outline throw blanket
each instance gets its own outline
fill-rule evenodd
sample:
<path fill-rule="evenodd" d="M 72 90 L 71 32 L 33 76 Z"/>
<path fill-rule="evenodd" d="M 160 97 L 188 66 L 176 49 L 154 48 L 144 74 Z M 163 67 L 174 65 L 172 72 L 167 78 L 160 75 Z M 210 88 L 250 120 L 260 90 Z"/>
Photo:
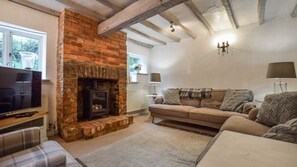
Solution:
<path fill-rule="evenodd" d="M 211 96 L 211 94 L 212 88 L 180 88 L 180 98 L 198 98 L 196 99 L 210 98 Z"/>

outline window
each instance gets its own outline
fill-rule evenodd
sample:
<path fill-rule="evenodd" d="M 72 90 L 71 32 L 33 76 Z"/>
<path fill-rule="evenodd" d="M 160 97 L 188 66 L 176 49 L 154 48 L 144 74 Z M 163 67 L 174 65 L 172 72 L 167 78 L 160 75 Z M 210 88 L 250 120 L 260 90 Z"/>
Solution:
<path fill-rule="evenodd" d="M 46 33 L 18 26 L 0 22 L 0 65 L 9 67 L 42 71 L 42 78 L 45 78 L 45 73 L 46 73 L 45 69 L 46 51 Z"/>
<path fill-rule="evenodd" d="M 137 75 L 140 74 L 147 74 L 147 60 L 144 56 L 138 55 L 132 53 L 128 53 L 128 66 L 129 82 L 137 82 Z"/>

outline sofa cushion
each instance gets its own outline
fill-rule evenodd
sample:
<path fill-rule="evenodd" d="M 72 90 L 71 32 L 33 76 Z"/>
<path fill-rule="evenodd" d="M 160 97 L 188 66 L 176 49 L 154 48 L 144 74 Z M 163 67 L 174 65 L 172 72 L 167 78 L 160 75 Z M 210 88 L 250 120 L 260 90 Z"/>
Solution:
<path fill-rule="evenodd" d="M 189 111 L 189 118 L 192 119 L 198 120 L 211 122 L 215 123 L 219 123 L 223 124 L 228 118 L 234 115 L 239 115 L 244 117 L 248 117 L 247 116 L 246 114 L 242 114 L 235 112 L 222 111 L 217 109 L 203 108 L 196 108 L 196 109 Z"/>
<path fill-rule="evenodd" d="M 273 126 L 279 124 L 283 124 L 290 120 L 294 118 L 297 118 L 297 92 L 285 92 L 283 93 L 266 95 L 264 99 L 264 101 L 259 109 L 256 122 L 257 121 L 264 124 L 265 124 L 269 126 Z"/>
<path fill-rule="evenodd" d="M 169 89 L 165 90 L 162 90 L 163 98 L 164 102 L 163 100 L 163 104 L 179 105 L 181 105 L 181 103 L 179 93 L 180 90 L 178 89 Z"/>
<path fill-rule="evenodd" d="M 189 112 L 197 108 L 190 106 L 174 105 L 156 104 L 151 104 L 149 107 L 149 111 L 152 112 L 154 112 L 163 115 L 174 116 L 184 118 L 189 118 Z"/>
<path fill-rule="evenodd" d="M 201 107 L 210 108 L 215 109 L 219 109 L 222 103 L 223 102 L 211 99 L 202 99 L 201 102 Z"/>
<path fill-rule="evenodd" d="M 220 110 L 229 111 L 233 111 L 240 112 L 240 114 L 243 110 L 243 107 L 244 103 L 248 102 L 252 100 L 251 93 L 251 91 L 249 90 L 234 90 L 228 89 L 225 95 L 222 105 L 221 104 Z"/>
<path fill-rule="evenodd" d="M 262 136 L 264 137 L 279 140 L 293 143 L 297 143 L 297 118 L 290 120 L 284 124 L 280 124 L 272 127 L 267 133 Z"/>
<path fill-rule="evenodd" d="M 188 106 L 199 107 L 200 107 L 200 100 L 198 99 L 180 99 L 182 105 Z"/>
<path fill-rule="evenodd" d="M 220 130 L 220 132 L 227 130 L 241 133 L 253 135 L 257 136 L 261 136 L 266 133 L 269 129 L 270 127 L 259 123 L 245 118 L 240 116 L 232 116 L 223 124 Z"/>

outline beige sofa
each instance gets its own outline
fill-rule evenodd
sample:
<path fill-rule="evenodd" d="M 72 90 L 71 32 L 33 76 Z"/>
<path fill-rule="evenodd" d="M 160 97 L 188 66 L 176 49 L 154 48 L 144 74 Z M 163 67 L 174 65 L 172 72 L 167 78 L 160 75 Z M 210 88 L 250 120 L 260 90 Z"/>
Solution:
<path fill-rule="evenodd" d="M 225 94 L 227 90 L 225 89 L 212 89 L 210 98 L 202 99 L 201 100 L 197 99 L 181 99 L 182 105 L 174 105 L 162 104 L 162 97 L 156 98 L 154 104 L 149 105 L 149 110 L 151 115 L 153 119 L 152 121 L 154 124 L 154 116 L 163 119 L 172 120 L 189 123 L 205 126 L 213 128 L 220 129 L 226 120 L 232 116 L 238 116 L 248 118 L 248 114 L 251 109 L 255 107 L 254 103 L 249 102 L 243 105 L 243 113 L 240 113 L 232 111 L 223 111 L 219 110 L 220 107 L 224 99 Z M 250 101 L 253 101 L 253 92 L 249 90 L 250 94 Z"/>

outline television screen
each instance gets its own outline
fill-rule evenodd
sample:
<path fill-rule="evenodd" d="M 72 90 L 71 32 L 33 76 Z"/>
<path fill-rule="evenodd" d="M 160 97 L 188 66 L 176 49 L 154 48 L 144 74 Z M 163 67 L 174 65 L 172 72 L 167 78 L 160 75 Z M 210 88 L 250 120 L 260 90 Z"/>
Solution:
<path fill-rule="evenodd" d="M 4 67 L 0 67 L 0 114 L 14 111 L 28 108 L 41 106 L 41 72 L 27 70 L 10 68 Z"/>

